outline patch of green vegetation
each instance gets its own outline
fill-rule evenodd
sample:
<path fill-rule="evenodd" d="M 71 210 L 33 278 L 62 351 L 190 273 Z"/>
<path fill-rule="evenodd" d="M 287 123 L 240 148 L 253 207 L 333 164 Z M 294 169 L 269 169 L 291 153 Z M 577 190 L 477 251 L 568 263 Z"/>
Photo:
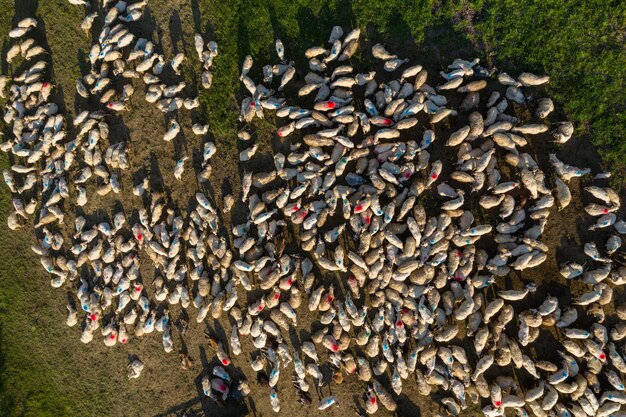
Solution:
<path fill-rule="evenodd" d="M 371 43 L 384 42 L 391 49 L 418 56 L 423 62 L 443 64 L 450 54 L 466 46 L 465 54 L 473 53 L 492 65 L 515 74 L 524 71 L 550 74 L 549 92 L 567 116 L 575 122 L 578 134 L 590 137 L 609 166 L 622 172 L 625 168 L 626 141 L 621 140 L 626 130 L 626 90 L 623 85 L 626 72 L 626 5 L 620 1 L 564 2 L 542 2 L 509 0 L 488 3 L 483 0 L 454 3 L 443 3 L 433 0 L 410 1 L 402 0 L 341 2 L 336 0 L 317 1 L 303 0 L 288 2 L 273 0 L 231 1 L 227 7 L 215 0 L 203 0 L 202 9 L 210 12 L 221 53 L 216 63 L 214 88 L 207 94 L 206 103 L 218 135 L 232 135 L 234 131 L 233 118 L 226 115 L 237 104 L 227 101 L 240 96 L 241 87 L 237 79 L 241 63 L 246 54 L 251 54 L 257 63 L 252 73 L 260 74 L 263 63 L 275 62 L 274 39 L 281 38 L 285 44 L 288 56 L 305 65 L 302 53 L 309 46 L 326 44 L 329 31 L 335 25 L 361 28 L 363 40 Z"/>
<path fill-rule="evenodd" d="M 487 53 L 497 66 L 507 69 L 520 71 L 526 70 L 549 74 L 551 78 L 549 91 L 555 101 L 576 124 L 578 134 L 585 134 L 589 136 L 607 163 L 622 173 L 626 168 L 626 143 L 623 139 L 626 132 L 626 91 L 625 87 L 626 67 L 626 3 L 619 1 L 593 1 L 537 2 L 525 0 L 508 0 L 491 3 L 485 8 L 482 1 L 476 2 L 477 18 L 474 26 L 479 38 L 487 48 Z"/>
<path fill-rule="evenodd" d="M 354 1 L 353 8 L 357 23 L 360 28 L 365 28 L 367 36 L 379 37 L 390 47 L 403 45 L 407 38 L 418 44 L 424 41 L 426 28 L 431 25 L 438 12 L 436 6 L 437 2 L 432 0 L 420 0 L 416 1 L 398 0 L 372 2 L 365 0 Z M 374 43 L 380 39 L 372 39 Z"/>
<path fill-rule="evenodd" d="M 236 129 L 238 106 L 235 96 L 236 92 L 239 88 L 239 65 L 240 59 L 237 53 L 237 44 L 236 35 L 239 22 L 237 12 L 239 5 L 235 2 L 226 2 L 218 0 L 201 0 L 199 4 L 199 12 L 201 19 L 201 27 L 196 29 L 205 36 L 205 40 L 215 40 L 218 44 L 218 55 L 215 59 L 211 71 L 213 75 L 212 87 L 208 90 L 202 90 L 200 97 L 201 105 L 208 109 L 207 118 L 213 134 L 216 136 L 219 146 L 228 151 L 236 150 Z M 216 22 L 214 26 L 210 24 Z"/>
<path fill-rule="evenodd" d="M 41 417 L 70 415 L 69 400 L 60 394 L 54 379 L 54 369 L 39 359 L 46 353 L 45 335 L 41 337 L 46 327 L 40 327 L 31 313 L 34 308 L 29 290 L 35 287 L 29 280 L 40 279 L 41 274 L 32 274 L 31 269 L 38 266 L 31 256 L 25 256 L 20 251 L 28 246 L 26 242 L 15 239 L 15 233 L 9 230 L 5 220 L 12 209 L 10 191 L 4 186 L 0 190 L 0 216 L 3 220 L 0 226 L 0 259 L 0 330 L 0 417 Z M 0 169 L 8 168 L 8 160 L 4 154 L 0 159 Z"/>
<path fill-rule="evenodd" d="M 28 242 L 22 239 L 21 234 L 10 231 L 5 220 L 12 209 L 10 190 L 3 185 L 0 189 L 0 237 L 0 299 L 0 417 L 46 417 L 71 415 L 69 399 L 61 395 L 54 379 L 54 369 L 39 358 L 46 354 L 45 327 L 40 327 L 32 314 L 34 308 L 29 290 L 32 286 L 29 280 L 40 279 L 41 275 L 32 273 L 32 268 L 38 266 L 33 256 L 24 256 L 23 250 L 29 247 Z M 30 0 L 16 1 L 17 7 L 10 0 L 0 0 L 0 31 L 4 46 L 9 43 L 6 35 L 16 20 L 33 15 L 33 11 L 37 9 L 37 2 Z M 55 44 L 60 41 L 75 45 L 71 40 L 71 31 L 64 22 L 66 9 L 62 7 L 54 14 L 49 4 L 41 8 L 47 10 L 61 36 L 54 40 Z M 8 168 L 10 163 L 5 153 L 0 156 L 0 170 Z M 59 70 L 69 76 L 72 66 L 60 61 Z M 58 59 L 63 59 L 61 53 Z"/>
<path fill-rule="evenodd" d="M 63 100 L 68 114 L 74 114 L 74 99 L 76 95 L 75 81 L 81 77 L 79 62 L 80 51 L 88 51 L 91 46 L 91 36 L 83 32 L 79 25 L 85 15 L 83 9 L 75 6 L 66 1 L 41 1 L 38 8 L 38 14 L 44 22 L 42 27 L 45 31 L 45 41 L 50 50 L 52 65 L 53 77 L 57 85 L 64 83 L 57 91 L 59 100 Z"/>

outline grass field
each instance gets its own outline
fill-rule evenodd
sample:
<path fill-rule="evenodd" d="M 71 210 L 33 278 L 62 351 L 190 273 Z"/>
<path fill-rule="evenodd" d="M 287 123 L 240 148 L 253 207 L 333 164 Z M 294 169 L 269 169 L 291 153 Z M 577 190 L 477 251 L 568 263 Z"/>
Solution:
<path fill-rule="evenodd" d="M 427 0 L 410 1 L 394 0 L 290 0 L 149 0 L 149 16 L 166 50 L 182 46 L 191 55 L 194 32 L 200 31 L 218 42 L 220 53 L 215 62 L 213 88 L 201 94 L 203 114 L 195 115 L 209 121 L 225 169 L 221 178 L 236 170 L 236 121 L 240 94 L 239 71 L 244 55 L 251 54 L 260 63 L 268 62 L 274 53 L 273 40 L 281 37 L 290 56 L 299 57 L 310 45 L 325 44 L 332 26 L 359 27 L 362 31 L 361 50 L 375 42 L 383 42 L 388 49 L 437 71 L 456 57 L 469 58 L 480 57 L 483 62 L 516 74 L 524 70 L 552 76 L 548 90 L 565 117 L 574 120 L 578 134 L 594 142 L 604 162 L 604 168 L 626 174 L 626 4 L 621 1 L 545 1 L 515 0 L 446 2 Z M 11 197 L 7 187 L 0 187 L 0 384 L 0 417 L 156 415 L 159 407 L 152 404 L 161 397 L 169 406 L 193 397 L 186 390 L 193 377 L 182 377 L 162 388 L 153 388 L 141 394 L 125 392 L 119 387 L 140 391 L 142 386 L 129 384 L 124 373 L 127 352 L 122 347 L 106 353 L 101 349 L 93 352 L 79 343 L 77 331 L 65 328 L 65 293 L 49 288 L 49 279 L 29 247 L 35 241 L 30 227 L 14 233 L 7 228 L 5 220 L 11 208 Z M 0 39 L 6 51 L 8 29 L 20 18 L 36 15 L 44 25 L 56 82 L 69 115 L 74 112 L 74 82 L 80 75 L 79 58 L 89 49 L 90 39 L 79 28 L 85 10 L 63 0 L 0 0 Z M 186 63 L 185 77 L 193 77 L 198 68 Z M 5 154 L 0 157 L 0 170 L 9 166 Z M 623 186 L 623 175 L 616 175 L 616 185 Z M 154 378 L 164 377 L 155 364 Z M 93 359 L 97 358 L 101 367 L 93 370 Z"/>

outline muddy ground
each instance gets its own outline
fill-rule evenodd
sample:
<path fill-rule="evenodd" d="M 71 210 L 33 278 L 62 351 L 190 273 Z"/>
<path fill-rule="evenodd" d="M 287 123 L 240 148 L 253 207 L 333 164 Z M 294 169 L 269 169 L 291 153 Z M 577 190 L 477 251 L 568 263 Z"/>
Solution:
<path fill-rule="evenodd" d="M 175 351 L 167 355 L 162 348 L 160 335 L 154 334 L 141 338 L 131 337 L 126 346 L 105 347 L 97 338 L 86 346 L 79 341 L 80 329 L 65 326 L 65 306 L 69 292 L 49 287 L 49 279 L 28 247 L 35 242 L 32 226 L 10 234 L 3 222 L 0 246 L 0 260 L 10 266 L 15 281 L 6 281 L 0 285 L 15 285 L 20 295 L 5 301 L 1 307 L 23 317 L 18 326 L 5 326 L 3 340 L 13 340 L 6 332 L 21 332 L 32 341 L 32 351 L 26 359 L 47 372 L 49 384 L 72 402 L 71 410 L 85 416 L 211 416 L 272 415 L 267 387 L 256 384 L 248 354 L 255 349 L 247 338 L 242 338 L 243 354 L 234 358 L 228 372 L 251 381 L 252 395 L 245 401 L 220 407 L 202 395 L 200 379 L 217 361 L 204 336 L 205 330 L 225 341 L 233 328 L 225 315 L 220 321 L 206 320 L 201 324 L 195 324 L 195 309 L 189 310 L 193 321 L 183 341 L 174 330 Z M 184 216 L 198 187 L 219 202 L 226 191 L 239 195 L 240 179 L 244 169 L 265 170 L 273 151 L 285 145 L 275 139 L 275 129 L 272 118 L 252 126 L 261 147 L 252 162 L 245 164 L 237 162 L 238 146 L 233 129 L 218 122 L 206 139 L 195 135 L 189 129 L 194 122 L 213 122 L 216 116 L 210 107 L 212 92 L 197 112 L 181 111 L 178 117 L 185 132 L 169 144 L 162 140 L 169 119 L 143 98 L 143 85 L 137 81 L 130 111 L 107 119 L 112 127 L 112 142 L 125 141 L 129 152 L 131 169 L 122 173 L 123 193 L 93 199 L 82 209 L 67 208 L 66 225 L 71 228 L 75 215 L 83 215 L 93 221 L 103 221 L 122 207 L 129 216 L 131 225 L 142 200 L 130 192 L 133 183 L 147 174 L 153 189 L 162 190 Z M 584 183 L 574 179 L 570 184 L 573 195 L 572 204 L 561 213 L 554 209 L 542 239 L 551 249 L 547 260 L 541 267 L 511 275 L 497 282 L 497 288 L 518 288 L 532 280 L 540 290 L 515 308 L 537 306 L 548 293 L 567 304 L 571 297 L 583 291 L 582 284 L 567 282 L 558 274 L 558 263 L 566 259 L 583 260 L 581 245 L 588 237 L 589 218 L 581 217 L 587 199 L 579 194 Z M 189 57 L 183 66 L 189 94 L 196 93 L 199 82 L 199 68 L 193 47 L 193 35 L 197 30 L 212 39 L 215 31 L 211 8 L 192 0 L 151 0 L 143 22 L 128 25 L 132 31 L 153 40 L 167 56 L 182 50 Z M 60 27 L 58 21 L 47 25 L 46 40 L 50 48 L 58 95 L 70 117 L 80 110 L 96 106 L 75 95 L 74 78 L 87 68 L 80 63 L 89 47 L 91 40 L 78 29 L 83 12 L 61 0 L 49 0 L 64 14 L 66 27 Z M 277 387 L 284 416 L 309 415 L 352 416 L 366 385 L 352 376 L 342 384 L 329 383 L 313 394 L 313 406 L 297 404 L 290 378 L 292 367 L 283 370 Z M 424 46 L 406 42 L 386 47 L 425 66 L 433 74 L 454 57 L 471 58 L 475 52 L 472 46 L 462 42 L 441 52 L 437 40 L 450 34 L 445 28 L 433 27 Z M 418 395 L 414 381 L 406 381 L 396 414 L 400 416 L 433 416 L 439 410 L 437 400 L 445 395 L 437 392 L 427 399 Z M 591 167 L 594 172 L 602 171 L 601 162 L 587 138 L 576 138 L 558 150 L 560 157 L 571 164 Z M 212 159 L 213 173 L 209 186 L 201 186 L 194 177 L 201 158 L 202 143 L 214 139 L 219 153 Z M 299 312 L 300 326 L 289 333 L 289 344 L 296 346 L 320 325 L 304 305 Z M 247 51 L 241 47 L 236 51 L 221 49 L 216 61 L 216 71 L 237 71 Z M 556 359 L 555 343 L 559 336 L 551 328 L 530 350 L 545 359 Z M 547 166 L 548 153 L 556 149 L 545 136 L 532 141 L 532 153 L 543 168 Z M 126 379 L 126 364 L 135 354 L 146 364 L 142 376 L 136 380 Z M 182 155 L 193 156 L 194 170 L 188 165 L 181 181 L 176 181 L 172 174 L 175 163 Z M 246 219 L 245 208 L 239 203 L 232 212 L 222 216 L 225 229 Z M 330 394 L 339 396 L 340 406 L 319 413 L 315 406 L 319 398 Z M 238 86 L 229 98 L 225 113 L 234 119 L 237 115 L 237 102 L 242 96 Z M 191 370 L 181 370 L 176 350 L 187 349 L 195 364 Z M 364 28 L 361 51 L 368 50 L 379 38 L 370 28 Z M 29 6 L 18 7 L 14 20 L 30 14 L 37 6 L 37 2 L 29 2 Z M 300 39 L 293 56 L 302 64 L 302 50 L 311 45 Z M 324 274 L 320 282 L 335 282 L 341 292 L 341 277 Z M 141 272 L 147 288 L 154 272 L 146 266 Z M 232 61 L 235 53 L 237 67 L 219 65 L 223 55 Z M 464 411 L 464 416 L 479 415 L 476 407 Z M 181 312 L 173 307 L 169 315 L 175 320 Z M 454 129 L 449 125 L 441 127 L 441 134 Z M 41 22 L 49 22 L 50 16 L 39 14 Z M 2 200 L 9 201 L 7 190 L 3 187 Z M 441 153 L 445 167 L 451 156 Z M 616 300 L 623 300 L 624 292 L 616 291 Z M 226 88 L 217 81 L 211 89 Z M 377 415 L 391 415 L 382 408 Z M 263 52 L 264 56 L 273 56 L 272 50 Z M 494 289 L 489 289 L 486 295 L 491 299 Z M 2 156 L 2 169 L 9 162 Z M 240 300 L 246 300 L 246 294 L 240 291 Z M 477 212 L 479 216 L 490 217 L 489 213 Z M 290 52 L 291 44 L 285 41 L 286 50 Z M 257 62 L 257 70 L 267 62 Z M 146 255 L 142 265 L 150 264 Z"/>

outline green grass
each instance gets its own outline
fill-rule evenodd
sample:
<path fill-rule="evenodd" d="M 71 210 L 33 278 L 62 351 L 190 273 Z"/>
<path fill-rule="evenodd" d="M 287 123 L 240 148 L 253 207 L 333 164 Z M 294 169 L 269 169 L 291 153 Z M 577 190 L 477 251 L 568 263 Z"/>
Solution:
<path fill-rule="evenodd" d="M 432 0 L 355 0 L 351 2 L 343 0 L 188 0 L 183 7 L 192 9 L 195 28 L 219 43 L 219 56 L 215 59 L 213 88 L 200 92 L 203 113 L 198 116 L 207 120 L 224 159 L 236 159 L 238 102 L 244 94 L 238 77 L 244 56 L 251 53 L 255 60 L 254 74 L 259 74 L 264 63 L 275 62 L 274 39 L 283 39 L 289 57 L 304 66 L 303 51 L 311 45 L 326 45 L 331 26 L 340 25 L 346 30 L 358 26 L 362 31 L 362 44 L 354 62 L 368 61 L 363 48 L 376 42 L 384 42 L 388 49 L 438 70 L 457 56 L 468 59 L 478 55 L 482 60 L 514 75 L 522 71 L 550 74 L 552 80 L 547 90 L 566 117 L 571 118 L 577 126 L 577 134 L 590 139 L 598 148 L 608 167 L 626 173 L 626 90 L 624 84 L 626 72 L 626 5 L 619 1 L 541 1 L 519 0 L 444 2 Z M 0 416 L 104 415 L 108 398 L 116 393 L 112 382 L 97 379 L 97 369 L 90 377 L 100 385 L 89 392 L 67 386 L 68 375 L 82 375 L 73 368 L 72 353 L 64 351 L 60 336 L 51 334 L 52 319 L 32 309 L 31 294 L 37 292 L 46 312 L 62 310 L 61 293 L 52 293 L 42 269 L 28 248 L 32 240 L 31 231 L 9 232 L 4 220 L 11 207 L 9 191 L 3 186 L 0 191 L 0 394 Z M 14 0 L 19 6 L 16 11 L 12 0 L 0 0 L 0 34 L 3 44 L 14 19 L 32 15 L 35 9 L 45 23 L 47 44 L 51 47 L 55 79 L 65 87 L 62 93 L 68 112 L 73 113 L 74 81 L 79 74 L 78 53 L 89 49 L 89 38 L 78 27 L 85 11 L 62 0 Z M 183 39 L 189 54 L 194 52 L 191 28 Z M 124 403 L 118 397 L 111 415 L 122 415 Z M 159 15 L 160 0 L 150 0 L 149 6 L 155 15 Z M 159 16 L 163 29 L 167 31 L 167 17 Z M 1 156 L 0 169 L 8 165 L 6 156 Z M 77 332 L 67 332 L 66 336 L 77 340 Z M 81 350 L 78 342 L 70 345 Z"/>
<path fill-rule="evenodd" d="M 623 173 L 625 168 L 626 143 L 623 139 L 626 132 L 626 91 L 625 87 L 626 69 L 626 3 L 618 1 L 589 1 L 541 2 L 508 0 L 494 3 L 484 10 L 478 1 L 482 18 L 475 25 L 481 41 L 489 47 L 488 51 L 497 65 L 507 64 L 503 67 L 520 70 L 530 70 L 549 74 L 552 78 L 549 91 L 556 102 L 576 124 L 578 133 L 590 137 L 602 156 L 609 165 Z"/>
<path fill-rule="evenodd" d="M 21 251 L 27 250 L 28 246 L 25 240 L 10 238 L 15 233 L 10 231 L 3 220 L 0 226 L 0 251 L 1 279 L 0 292 L 0 417 L 17 416 L 29 417 L 60 416 L 69 414 L 69 399 L 60 395 L 54 377 L 54 369 L 41 359 L 46 355 L 46 322 L 37 320 L 32 292 L 46 291 L 47 284 L 40 272 L 32 273 L 32 269 L 37 267 L 37 261 L 29 253 L 26 257 Z M 3 187 L 0 193 L 0 215 L 4 220 L 10 212 L 11 199 L 8 190 Z M 4 169 L 9 165 L 4 154 L 0 160 L 0 168 Z"/>
<path fill-rule="evenodd" d="M 311 45 L 325 44 L 332 25 L 340 24 L 346 29 L 357 26 L 362 29 L 362 39 L 374 43 L 382 40 L 390 50 L 398 50 L 423 62 L 443 66 L 458 52 L 479 56 L 483 61 L 514 74 L 524 71 L 550 74 L 551 80 L 548 91 L 564 114 L 575 122 L 578 134 L 592 140 L 609 168 L 623 173 L 626 169 L 626 142 L 622 140 L 626 130 L 626 89 L 624 84 L 626 75 L 626 4 L 619 1 L 556 1 L 506 0 L 488 3 L 483 0 L 453 3 L 430 0 L 413 1 L 399 0 L 375 1 L 356 0 L 352 2 L 303 0 L 286 2 L 274 0 L 229 1 L 227 6 L 216 0 L 200 0 L 201 8 L 209 11 L 221 52 L 216 64 L 216 86 L 205 98 L 216 134 L 229 135 L 234 132 L 233 119 L 225 116 L 238 104 L 229 102 L 241 88 L 237 81 L 239 68 L 244 56 L 249 53 L 255 58 L 257 72 L 266 62 L 275 62 L 274 39 L 280 37 L 285 44 L 288 56 L 303 63 L 302 52 Z"/>
<path fill-rule="evenodd" d="M 57 380 L 57 370 L 49 359 L 52 353 L 67 366 L 69 362 L 62 360 L 63 353 L 50 348 L 48 344 L 52 318 L 37 314 L 41 299 L 37 295 L 49 290 L 47 279 L 39 270 L 38 261 L 28 247 L 35 239 L 28 233 L 15 232 L 8 229 L 5 219 L 12 210 L 10 191 L 4 185 L 0 190 L 0 237 L 0 356 L 0 417 L 39 417 L 76 415 L 77 410 L 72 408 L 72 401 L 61 393 Z M 78 35 L 80 30 L 67 23 L 79 21 L 82 11 L 64 2 L 55 7 L 49 2 L 39 5 L 38 16 L 45 15 L 46 41 L 52 52 L 55 79 L 69 80 L 79 76 L 77 63 L 71 65 L 67 62 L 76 61 L 76 50 L 82 44 L 88 44 L 88 39 L 83 36 L 83 43 Z M 38 2 L 30 0 L 19 0 L 17 11 L 11 1 L 1 0 L 0 5 L 0 32 L 2 41 L 6 43 L 6 33 L 12 27 L 14 15 L 18 19 L 33 15 Z M 73 90 L 67 94 L 59 90 L 59 98 L 65 98 L 65 104 L 71 113 L 73 109 Z M 0 155 L 0 170 L 8 168 L 9 162 L 6 154 Z M 72 54 L 70 59 L 64 58 L 64 54 Z"/>

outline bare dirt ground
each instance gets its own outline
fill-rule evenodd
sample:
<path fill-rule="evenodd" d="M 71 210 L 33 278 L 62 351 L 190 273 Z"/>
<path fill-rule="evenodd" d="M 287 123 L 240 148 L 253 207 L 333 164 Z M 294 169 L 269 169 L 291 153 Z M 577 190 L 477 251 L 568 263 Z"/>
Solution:
<path fill-rule="evenodd" d="M 18 318 L 0 327 L 0 342 L 21 344 L 23 351 L 19 360 L 34 364 L 59 396 L 70 400 L 69 414 L 62 411 L 57 415 L 108 416 L 179 416 L 183 414 L 214 416 L 270 416 L 269 388 L 257 384 L 246 353 L 254 350 L 249 340 L 242 337 L 243 354 L 233 358 L 230 375 L 244 376 L 251 382 L 252 394 L 245 402 L 220 407 L 202 395 L 200 379 L 217 361 L 204 336 L 206 330 L 225 341 L 232 328 L 225 315 L 221 321 L 206 320 L 201 324 L 194 323 L 195 311 L 191 311 L 192 322 L 184 343 L 195 365 L 191 370 L 181 370 L 176 352 L 165 354 L 158 336 L 131 337 L 127 345 L 107 348 L 97 339 L 86 346 L 79 341 L 80 330 L 65 326 L 65 307 L 68 295 L 63 289 L 50 289 L 49 278 L 28 246 L 35 242 L 31 226 L 16 232 L 9 232 L 3 219 L 0 232 L 0 265 L 10 266 L 12 278 L 0 284 L 17 290 L 15 298 L 4 300 L 0 307 Z M 131 215 L 131 224 L 142 201 L 130 193 L 133 182 L 147 174 L 153 188 L 162 190 L 184 214 L 198 186 L 194 171 L 188 166 L 180 182 L 171 176 L 175 162 L 183 155 L 192 156 L 197 170 L 204 139 L 191 133 L 191 123 L 211 121 L 211 108 L 195 112 L 182 111 L 179 117 L 185 133 L 169 144 L 161 140 L 168 124 L 163 114 L 143 99 L 143 84 L 136 83 L 130 111 L 119 117 L 111 117 L 112 137 L 127 142 L 131 166 L 122 176 L 123 193 L 93 200 L 81 210 L 68 209 L 66 224 L 70 228 L 76 215 L 81 214 L 93 220 L 111 217 L 119 206 Z M 573 203 L 563 212 L 553 213 L 542 239 L 551 248 L 548 259 L 541 267 L 498 281 L 497 288 L 516 288 L 530 281 L 537 283 L 540 290 L 525 303 L 536 305 L 549 293 L 565 303 L 582 289 L 565 281 L 558 273 L 558 263 L 566 259 L 581 259 L 581 244 L 587 237 L 586 228 L 589 222 L 581 219 L 586 200 L 579 194 L 584 183 L 572 180 Z M 182 50 L 188 55 L 184 74 L 190 92 L 196 92 L 199 79 L 193 49 L 193 34 L 199 30 L 211 39 L 213 29 L 211 13 L 192 0 L 151 0 L 142 23 L 129 25 L 134 32 L 152 39 L 167 56 Z M 83 13 L 62 0 L 49 0 L 39 3 L 41 22 L 55 22 L 46 24 L 46 39 L 51 49 L 55 76 L 69 116 L 75 115 L 78 106 L 91 106 L 75 95 L 74 80 L 85 68 L 80 66 L 91 40 L 78 29 Z M 327 384 L 314 394 L 312 406 L 297 404 L 290 378 L 292 367 L 283 370 L 277 387 L 284 416 L 317 415 L 346 417 L 354 414 L 354 404 L 359 402 L 365 384 L 348 376 L 343 384 Z M 204 191 L 220 202 L 224 191 L 238 193 L 243 166 L 238 163 L 236 136 L 210 133 L 218 148 L 210 184 Z M 455 56 L 470 58 L 473 51 L 471 45 L 463 44 L 456 50 L 448 48 L 443 55 L 436 46 L 438 39 L 449 35 L 445 28 L 432 27 L 425 48 L 405 42 L 396 51 L 434 72 Z M 443 395 L 435 392 L 430 399 L 419 396 L 414 381 L 407 381 L 398 402 L 397 416 L 434 416 L 439 409 L 437 402 Z M 588 141 L 576 139 L 568 143 L 558 152 L 570 163 L 600 171 L 601 161 Z M 245 168 L 260 169 L 271 160 L 271 150 L 277 146 L 271 120 L 255 126 L 261 150 Z M 304 307 L 299 310 L 300 327 L 289 334 L 289 344 L 296 346 L 306 339 L 316 317 Z M 127 380 L 126 365 L 134 354 L 146 364 L 142 376 L 136 380 Z M 551 146 L 542 138 L 532 143 L 533 155 L 545 166 Z M 333 394 L 340 398 L 340 406 L 321 412 L 315 406 L 319 397 Z M 245 218 L 245 209 L 240 205 L 222 218 L 227 229 Z M 558 334 L 546 335 L 547 345 L 535 346 L 535 354 L 551 360 L 556 356 L 548 341 L 558 339 Z M 248 52 L 221 49 L 216 61 L 219 70 L 221 55 L 237 54 L 238 66 Z M 369 27 L 360 50 L 368 49 L 377 38 Z M 64 15 L 63 24 L 42 13 L 43 3 L 47 9 Z M 141 271 L 147 285 L 153 272 L 147 267 Z M 236 97 L 231 97 L 231 117 L 236 117 Z M 477 408 L 465 410 L 464 416 L 480 415 Z M 174 331 L 176 349 L 183 347 L 183 342 Z M 7 191 L 2 187 L 2 201 L 11 201 Z M 339 282 L 340 277 L 326 276 L 321 280 Z M 28 10 L 19 7 L 16 16 L 28 15 Z M 169 314 L 175 320 L 181 312 L 173 308 Z M 9 163 L 4 155 L 1 160 L 2 169 Z M 381 408 L 377 415 L 392 415 Z M 616 299 L 623 302 L 624 294 L 617 293 Z M 37 387 L 32 387 L 31 395 L 37 395 Z M 3 204 L 2 219 L 8 214 Z M 13 7 L 4 0 L 2 7 Z M 221 89 L 221 84 L 214 84 L 213 89 Z"/>

